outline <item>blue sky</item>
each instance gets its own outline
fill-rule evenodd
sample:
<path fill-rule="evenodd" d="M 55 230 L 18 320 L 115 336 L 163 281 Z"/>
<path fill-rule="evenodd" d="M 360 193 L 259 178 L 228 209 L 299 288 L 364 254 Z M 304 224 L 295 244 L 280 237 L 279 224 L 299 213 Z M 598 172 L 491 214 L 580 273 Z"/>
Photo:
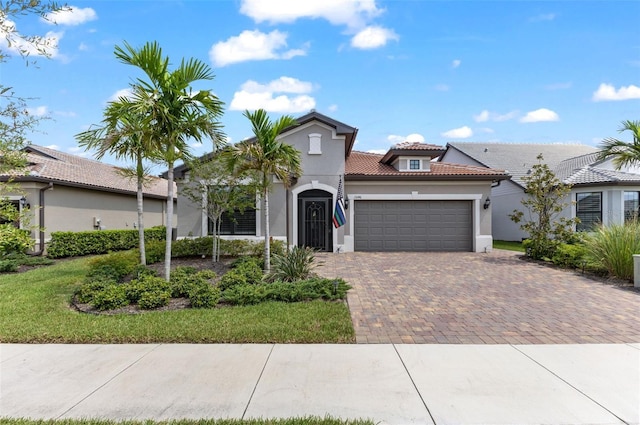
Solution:
<path fill-rule="evenodd" d="M 212 89 L 225 104 L 224 128 L 232 143 L 252 135 L 248 121 L 241 115 L 244 109 L 266 108 L 274 118 L 284 113 L 299 117 L 313 109 L 360 129 L 355 149 L 365 151 L 385 150 L 391 145 L 406 139 L 442 145 L 450 141 L 561 143 L 597 144 L 604 137 L 616 135 L 621 120 L 640 119 L 640 28 L 636 19 L 640 14 L 640 2 L 634 1 L 385 1 L 366 0 L 70 1 L 71 10 L 53 17 L 57 26 L 32 16 L 15 19 L 16 28 L 23 33 L 42 35 L 58 42 L 49 59 L 37 58 L 37 66 L 27 66 L 16 56 L 1 66 L 1 84 L 14 87 L 21 96 L 33 98 L 29 101 L 30 113 L 50 116 L 30 138 L 34 143 L 81 155 L 89 155 L 78 148 L 74 135 L 100 122 L 105 105 L 141 74 L 134 68 L 115 61 L 114 46 L 126 41 L 137 47 L 155 39 L 176 65 L 184 57 L 197 57 L 212 66 L 216 79 L 195 87 Z M 195 154 L 207 153 L 213 148 L 208 144 L 192 146 Z"/>

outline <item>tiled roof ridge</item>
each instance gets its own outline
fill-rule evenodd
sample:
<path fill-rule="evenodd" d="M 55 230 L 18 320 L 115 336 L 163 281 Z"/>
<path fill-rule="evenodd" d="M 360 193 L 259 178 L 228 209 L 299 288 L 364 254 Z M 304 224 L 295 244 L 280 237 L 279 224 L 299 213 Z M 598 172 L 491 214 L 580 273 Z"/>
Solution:
<path fill-rule="evenodd" d="M 46 147 L 34 144 L 29 144 L 27 148 L 31 147 L 35 148 L 35 150 L 43 152 L 48 155 L 54 157 L 54 159 L 75 165 L 79 165 L 72 163 L 77 161 L 82 162 L 90 162 L 102 166 L 106 166 L 110 167 L 119 168 L 119 167 L 102 162 L 93 158 L 85 157 L 80 156 L 65 152 L 60 151 Z M 52 158 L 44 158 L 50 160 Z"/>
<path fill-rule="evenodd" d="M 585 146 L 594 147 L 583 143 L 575 142 L 468 142 L 454 141 L 452 142 L 448 142 L 448 144 L 453 145 L 459 144 L 472 145 L 516 145 L 539 146 Z"/>
<path fill-rule="evenodd" d="M 435 162 L 431 165 L 438 164 L 439 164 L 451 166 L 476 170 L 477 169 L 484 168 L 479 166 L 468 164 L 462 164 L 446 162 Z M 488 167 L 485 167 L 491 170 L 503 173 L 507 173 L 507 170 Z"/>

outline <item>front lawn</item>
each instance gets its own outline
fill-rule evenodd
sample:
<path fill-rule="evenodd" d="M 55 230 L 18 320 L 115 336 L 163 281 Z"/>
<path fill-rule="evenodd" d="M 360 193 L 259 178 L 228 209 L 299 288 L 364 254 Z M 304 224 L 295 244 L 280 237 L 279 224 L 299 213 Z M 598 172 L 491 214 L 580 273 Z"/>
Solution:
<path fill-rule="evenodd" d="M 81 313 L 69 307 L 70 298 L 88 271 L 87 258 L 61 262 L 53 266 L 32 270 L 24 273 L 0 275 L 0 342 L 7 343 L 246 343 L 350 343 L 355 341 L 354 333 L 348 308 L 343 302 L 316 301 L 293 303 L 267 302 L 250 306 L 221 307 L 212 309 L 187 309 L 172 311 L 152 311 L 141 314 L 99 315 Z"/>
<path fill-rule="evenodd" d="M 494 240 L 493 243 L 493 248 L 496 249 L 500 249 L 521 252 L 525 252 L 521 242 L 508 241 Z"/>

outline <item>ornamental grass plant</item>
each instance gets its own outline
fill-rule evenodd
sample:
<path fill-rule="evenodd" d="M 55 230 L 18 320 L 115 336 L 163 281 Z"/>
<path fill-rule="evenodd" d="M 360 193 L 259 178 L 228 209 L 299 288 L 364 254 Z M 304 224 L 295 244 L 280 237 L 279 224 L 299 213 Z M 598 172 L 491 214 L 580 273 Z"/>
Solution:
<path fill-rule="evenodd" d="M 613 276 L 630 281 L 633 280 L 634 273 L 633 254 L 640 254 L 640 220 L 636 219 L 622 224 L 614 224 L 606 226 L 600 226 L 592 233 L 587 236 L 584 241 L 587 249 L 587 256 L 593 263 L 604 268 Z"/>

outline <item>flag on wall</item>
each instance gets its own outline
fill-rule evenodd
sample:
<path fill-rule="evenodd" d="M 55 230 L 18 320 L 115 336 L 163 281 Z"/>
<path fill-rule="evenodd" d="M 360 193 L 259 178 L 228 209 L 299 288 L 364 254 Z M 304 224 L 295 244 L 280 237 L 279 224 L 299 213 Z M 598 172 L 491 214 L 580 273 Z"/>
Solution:
<path fill-rule="evenodd" d="M 337 194 L 335 207 L 333 217 L 333 223 L 336 228 L 343 226 L 346 222 L 345 210 L 344 205 L 343 195 L 342 178 L 340 177 L 338 188 L 338 192 Z"/>

